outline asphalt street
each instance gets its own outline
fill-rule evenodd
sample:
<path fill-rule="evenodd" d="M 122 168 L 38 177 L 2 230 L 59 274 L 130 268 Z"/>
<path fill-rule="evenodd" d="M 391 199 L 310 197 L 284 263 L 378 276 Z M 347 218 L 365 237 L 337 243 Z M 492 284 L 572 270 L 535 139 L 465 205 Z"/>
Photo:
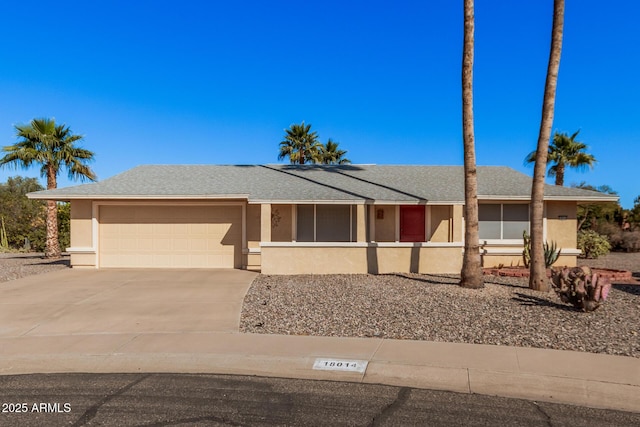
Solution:
<path fill-rule="evenodd" d="M 314 426 L 367 426 L 408 425 L 433 426 L 636 426 L 640 425 L 640 414 L 488 396 L 369 384 L 220 375 L 166 374 L 34 374 L 30 375 L 0 376 L 1 426 L 202 426 L 206 425 L 253 426 L 295 425 Z"/>

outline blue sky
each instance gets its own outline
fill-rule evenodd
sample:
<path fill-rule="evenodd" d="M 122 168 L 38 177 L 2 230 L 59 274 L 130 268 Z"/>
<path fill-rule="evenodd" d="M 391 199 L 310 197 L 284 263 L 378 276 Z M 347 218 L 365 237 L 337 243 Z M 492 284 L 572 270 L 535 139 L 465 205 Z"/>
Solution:
<path fill-rule="evenodd" d="M 278 143 L 291 123 L 310 122 L 323 142 L 332 137 L 354 163 L 462 165 L 461 99 L 462 1 L 233 1 L 38 2 L 26 0 L 5 4 L 0 19 L 0 146 L 16 142 L 14 126 L 38 117 L 53 117 L 86 137 L 81 145 L 95 152 L 94 169 L 101 180 L 140 164 L 224 164 L 277 163 Z M 572 133 L 580 128 L 580 138 L 599 161 L 593 171 L 567 174 L 566 183 L 606 184 L 620 193 L 622 206 L 629 209 L 640 192 L 637 169 L 640 144 L 640 98 L 637 17 L 640 3 L 630 0 L 599 1 L 567 1 L 564 40 L 553 130 Z M 532 167 L 523 165 L 524 156 L 536 147 L 550 39 L 552 0 L 490 0 L 476 3 L 475 121 L 478 165 L 505 165 L 532 175 Z M 18 171 L 0 168 L 0 183 L 15 175 L 38 176 L 38 170 Z M 60 186 L 72 184 L 62 176 Z"/>

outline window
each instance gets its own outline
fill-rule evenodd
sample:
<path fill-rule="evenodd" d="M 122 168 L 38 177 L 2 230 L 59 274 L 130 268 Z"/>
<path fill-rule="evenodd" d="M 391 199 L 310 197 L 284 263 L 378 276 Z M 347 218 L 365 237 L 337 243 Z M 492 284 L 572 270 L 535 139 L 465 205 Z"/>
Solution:
<path fill-rule="evenodd" d="M 355 232 L 355 206 L 349 205 L 297 205 L 297 241 L 302 242 L 350 242 L 355 240 L 356 233 Z"/>
<path fill-rule="evenodd" d="M 479 204 L 479 239 L 494 239 L 498 240 L 517 239 L 522 239 L 523 231 L 529 232 L 529 204 Z"/>
<path fill-rule="evenodd" d="M 297 205 L 297 236 L 296 240 L 302 242 L 311 242 L 315 241 L 315 235 L 314 231 L 315 227 L 315 220 L 314 205 Z"/>
<path fill-rule="evenodd" d="M 316 241 L 327 242 L 347 242 L 351 241 L 351 205 L 316 205 Z"/>

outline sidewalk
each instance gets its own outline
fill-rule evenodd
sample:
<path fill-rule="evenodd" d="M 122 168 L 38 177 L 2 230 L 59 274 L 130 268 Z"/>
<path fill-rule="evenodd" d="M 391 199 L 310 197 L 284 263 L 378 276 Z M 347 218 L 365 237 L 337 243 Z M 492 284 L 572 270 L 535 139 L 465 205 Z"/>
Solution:
<path fill-rule="evenodd" d="M 25 336 L 0 338 L 0 375 L 65 372 L 120 373 L 135 372 L 216 373 L 359 382 L 444 390 L 519 398 L 627 411 L 640 412 L 640 359 L 627 357 L 565 351 L 512 347 L 383 339 L 266 335 L 216 332 L 183 333 L 120 333 Z M 364 372 L 348 372 L 313 370 L 316 358 L 365 361 L 369 363 Z"/>

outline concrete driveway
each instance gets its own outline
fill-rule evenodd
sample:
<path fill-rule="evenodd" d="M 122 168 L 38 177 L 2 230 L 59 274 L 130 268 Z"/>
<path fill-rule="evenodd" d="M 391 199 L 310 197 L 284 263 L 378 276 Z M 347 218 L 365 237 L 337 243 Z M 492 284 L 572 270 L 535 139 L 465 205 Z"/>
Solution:
<path fill-rule="evenodd" d="M 241 309 L 244 297 L 256 273 L 240 270 L 212 270 L 190 269 L 183 270 L 129 269 L 86 270 L 66 269 L 6 282 L 0 284 L 0 338 L 86 334 L 213 332 L 238 332 Z"/>

